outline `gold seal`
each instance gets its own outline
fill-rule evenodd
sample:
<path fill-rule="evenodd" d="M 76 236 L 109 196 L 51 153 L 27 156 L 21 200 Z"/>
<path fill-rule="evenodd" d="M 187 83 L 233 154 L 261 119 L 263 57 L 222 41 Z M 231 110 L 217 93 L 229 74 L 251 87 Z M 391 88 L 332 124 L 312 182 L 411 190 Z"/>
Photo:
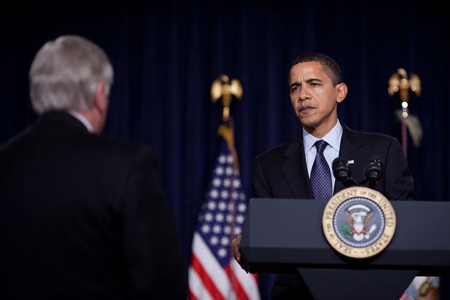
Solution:
<path fill-rule="evenodd" d="M 366 187 L 351 187 L 343 190 L 334 195 L 328 202 L 325 207 L 322 221 L 323 231 L 326 239 L 332 248 L 341 254 L 348 257 L 362 259 L 372 257 L 382 252 L 390 243 L 394 235 L 396 227 L 396 217 L 394 209 L 391 203 L 384 195 L 377 191 Z"/>

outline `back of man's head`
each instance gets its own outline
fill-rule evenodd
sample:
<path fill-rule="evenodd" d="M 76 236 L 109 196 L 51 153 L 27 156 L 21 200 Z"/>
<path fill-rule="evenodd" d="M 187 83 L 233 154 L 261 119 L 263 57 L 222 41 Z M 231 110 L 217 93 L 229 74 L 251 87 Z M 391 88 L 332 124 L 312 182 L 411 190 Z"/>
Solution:
<path fill-rule="evenodd" d="M 102 80 L 106 85 L 105 92 L 107 96 L 113 82 L 113 68 L 105 52 L 98 46 L 92 42 L 80 36 L 67 35 L 57 38 L 56 40 L 47 42 L 37 53 L 31 65 L 29 73 L 30 87 L 30 95 L 33 107 L 36 113 L 40 115 L 48 111 L 61 110 L 65 110 L 84 111 L 89 109 L 93 104 L 97 84 Z"/>

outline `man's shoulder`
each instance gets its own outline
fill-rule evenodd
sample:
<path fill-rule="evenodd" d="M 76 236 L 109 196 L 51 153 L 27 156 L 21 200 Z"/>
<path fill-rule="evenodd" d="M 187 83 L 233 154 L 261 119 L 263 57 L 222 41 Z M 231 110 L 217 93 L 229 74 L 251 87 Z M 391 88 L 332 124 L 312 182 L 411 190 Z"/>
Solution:
<path fill-rule="evenodd" d="M 367 144 L 391 143 L 393 141 L 398 140 L 394 137 L 383 133 L 375 132 L 371 132 L 357 131 L 346 128 L 348 129 L 344 131 L 344 135 L 347 135 L 347 137 L 355 139 L 358 139 L 363 142 Z"/>
<path fill-rule="evenodd" d="M 152 153 L 152 151 L 150 147 L 136 142 L 123 139 L 122 138 L 105 135 L 95 135 L 91 134 L 89 140 L 89 147 L 97 148 L 101 151 L 104 151 L 105 155 L 114 155 L 124 157 L 134 157 L 137 155 L 141 155 L 145 154 Z"/>
<path fill-rule="evenodd" d="M 20 141 L 24 136 L 28 135 L 31 130 L 31 126 L 26 128 L 14 136 L 13 136 L 0 145 L 0 154 L 7 151 L 8 150 Z"/>

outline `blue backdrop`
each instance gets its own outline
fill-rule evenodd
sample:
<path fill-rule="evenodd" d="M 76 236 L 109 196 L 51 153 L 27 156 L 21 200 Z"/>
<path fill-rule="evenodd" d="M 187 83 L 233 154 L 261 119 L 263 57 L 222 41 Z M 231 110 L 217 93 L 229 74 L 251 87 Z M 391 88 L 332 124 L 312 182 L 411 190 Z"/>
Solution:
<path fill-rule="evenodd" d="M 241 81 L 244 91 L 242 102 L 234 101 L 231 111 L 236 131 L 236 145 L 239 157 L 244 190 L 250 198 L 252 162 L 256 155 L 299 134 L 302 129 L 292 110 L 288 95 L 287 76 L 291 62 L 301 53 L 315 51 L 324 53 L 336 59 L 341 66 L 344 80 L 350 89 L 347 98 L 338 108 L 340 119 L 355 130 L 378 132 L 400 137 L 400 124 L 393 112 L 401 106 L 398 97 L 390 98 L 387 92 L 389 76 L 401 67 L 422 77 L 422 97 L 411 96 L 410 109 L 421 121 L 424 133 L 422 144 L 417 150 L 409 140 L 408 160 L 416 182 L 416 191 L 421 200 L 448 201 L 450 188 L 448 148 L 450 135 L 449 100 L 450 84 L 450 21 L 444 4 L 418 3 L 403 1 L 376 1 L 355 4 L 327 1 L 179 1 L 173 0 L 157 2 L 84 2 L 70 3 L 42 1 L 29 5 L 16 4 L 1 4 L 0 35 L 2 41 L 0 48 L 1 81 L 0 96 L 0 144 L 36 120 L 29 101 L 27 72 L 34 55 L 44 42 L 63 34 L 83 35 L 99 44 L 109 55 L 115 70 L 115 83 L 112 90 L 110 110 L 105 133 L 150 145 L 156 153 L 166 190 L 174 211 L 180 235 L 186 267 L 188 266 L 192 236 L 208 185 L 214 161 L 219 149 L 218 127 L 221 122 L 221 104 L 211 104 L 210 87 L 213 80 L 224 74 Z M 263 276 L 261 280 L 262 295 L 266 299 L 270 286 L 271 276 Z M 450 297 L 444 289 L 443 297 Z"/>

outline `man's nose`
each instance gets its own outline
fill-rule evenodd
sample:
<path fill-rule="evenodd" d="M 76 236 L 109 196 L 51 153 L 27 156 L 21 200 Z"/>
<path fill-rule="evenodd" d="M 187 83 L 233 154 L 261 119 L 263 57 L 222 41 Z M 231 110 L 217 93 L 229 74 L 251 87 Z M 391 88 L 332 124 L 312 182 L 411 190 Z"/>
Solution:
<path fill-rule="evenodd" d="M 299 101 L 305 101 L 309 99 L 310 99 L 310 94 L 307 88 L 302 88 L 300 91 L 299 97 Z"/>

